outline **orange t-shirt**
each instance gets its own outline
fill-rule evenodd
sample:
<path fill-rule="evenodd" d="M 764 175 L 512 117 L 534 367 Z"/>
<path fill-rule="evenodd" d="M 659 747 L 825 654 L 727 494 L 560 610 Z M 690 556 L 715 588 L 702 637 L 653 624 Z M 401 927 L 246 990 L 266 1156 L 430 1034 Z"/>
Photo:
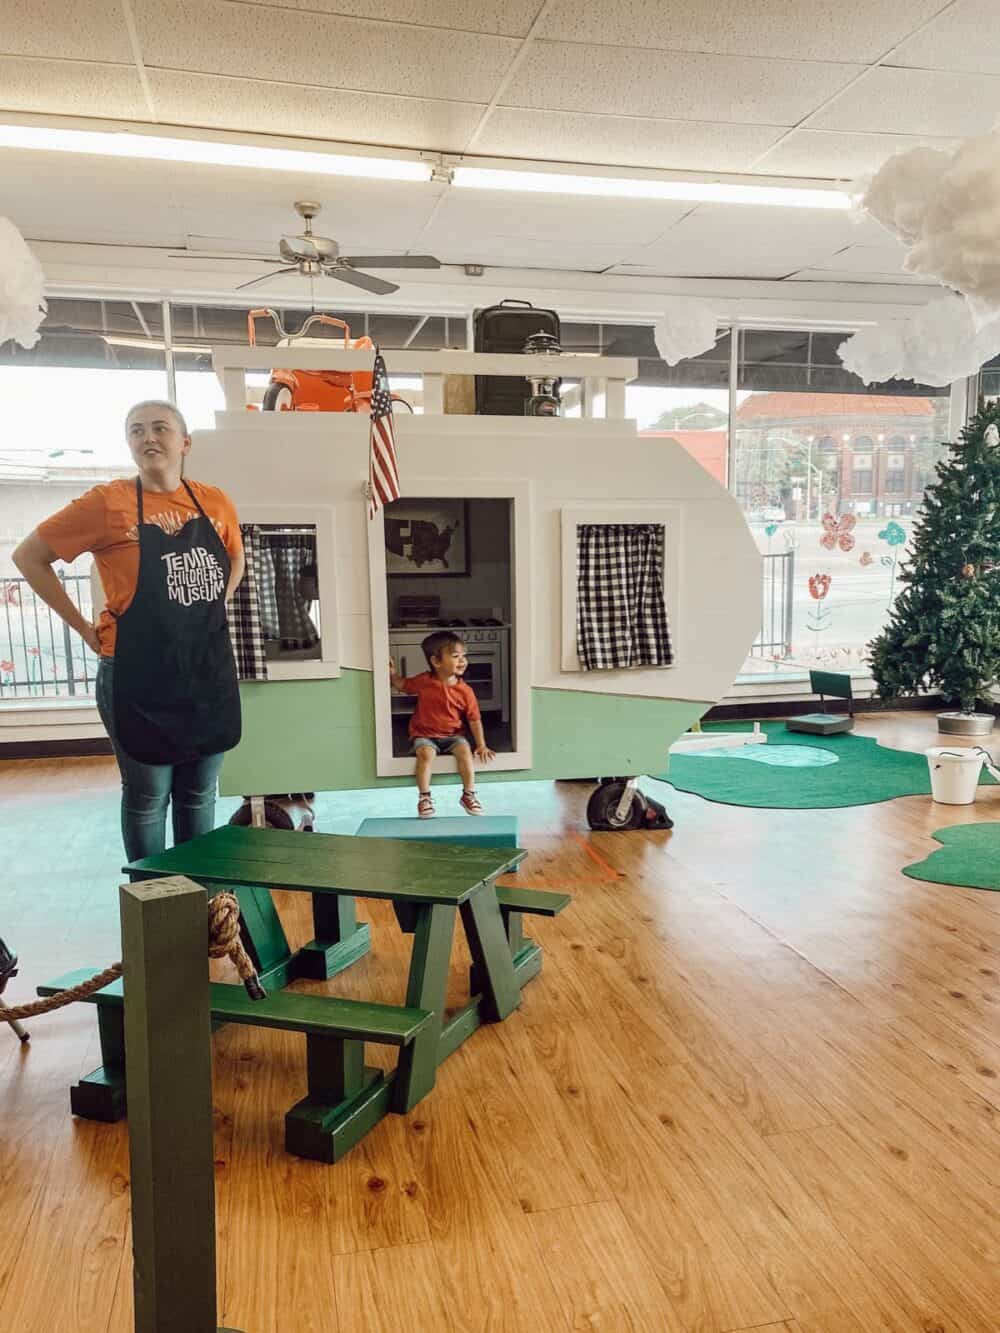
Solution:
<path fill-rule="evenodd" d="M 403 692 L 417 695 L 417 704 L 409 725 L 409 737 L 442 738 L 460 734 L 466 721 L 480 720 L 480 712 L 477 698 L 469 685 L 460 680 L 448 685 L 428 671 L 403 680 Z"/>
<path fill-rule="evenodd" d="M 134 479 L 119 479 L 93 488 L 37 526 L 39 535 L 61 560 L 69 563 L 85 552 L 93 552 L 107 602 L 97 624 L 101 656 L 114 656 L 116 622 L 111 612 L 122 614 L 135 595 L 139 566 L 136 488 Z M 243 550 L 236 510 L 228 496 L 221 489 L 195 481 L 188 481 L 192 491 L 215 526 L 232 560 Z M 199 513 L 183 485 L 172 493 L 143 490 L 144 522 L 156 524 L 169 534 L 177 533 Z"/>

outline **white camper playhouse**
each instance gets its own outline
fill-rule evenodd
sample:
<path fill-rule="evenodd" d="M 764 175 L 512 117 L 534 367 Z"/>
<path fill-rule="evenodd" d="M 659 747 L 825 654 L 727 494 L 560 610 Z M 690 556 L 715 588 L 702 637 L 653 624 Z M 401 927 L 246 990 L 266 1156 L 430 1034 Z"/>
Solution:
<path fill-rule="evenodd" d="M 579 382 L 563 399 L 561 415 L 475 415 L 444 409 L 472 405 L 471 377 L 525 377 L 529 357 L 456 351 L 389 351 L 387 372 L 420 387 L 394 415 L 402 497 L 369 517 L 369 412 L 256 410 L 248 403 L 247 372 L 272 371 L 276 360 L 293 371 L 372 372 L 372 350 L 294 345 L 282 349 L 225 347 L 213 354 L 226 399 L 213 428 L 194 436 L 198 477 L 228 490 L 241 516 L 251 574 L 241 592 L 244 739 L 226 759 L 221 788 L 228 795 L 368 788 L 413 781 L 406 725 L 413 701 L 391 691 L 387 661 L 394 656 L 404 677 L 426 669 L 419 643 L 433 628 L 454 625 L 467 645 L 468 673 L 495 757 L 479 780 L 601 778 L 587 813 L 595 827 L 639 827 L 647 811 L 633 778 L 666 772 L 669 750 L 728 689 L 760 625 L 760 556 L 735 499 L 675 441 L 642 437 L 625 415 L 625 386 L 638 372 L 633 359 L 558 354 L 545 357 L 545 376 Z M 453 759 L 440 758 L 435 778 L 455 772 Z M 579 415 L 566 414 L 574 395 Z"/>

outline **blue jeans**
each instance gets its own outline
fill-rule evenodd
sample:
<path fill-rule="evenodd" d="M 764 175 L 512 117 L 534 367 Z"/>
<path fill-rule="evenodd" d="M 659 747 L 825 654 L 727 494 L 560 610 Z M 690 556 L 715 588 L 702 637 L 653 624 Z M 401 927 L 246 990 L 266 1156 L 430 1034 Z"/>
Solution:
<path fill-rule="evenodd" d="M 96 703 L 102 721 L 112 742 L 122 781 L 121 824 L 126 857 L 130 862 L 165 851 L 167 806 L 171 804 L 173 839 L 176 845 L 213 830 L 215 822 L 216 784 L 224 756 L 219 754 L 179 765 L 151 765 L 134 760 L 123 752 L 116 743 L 113 712 L 113 659 L 101 658 L 96 683 Z"/>

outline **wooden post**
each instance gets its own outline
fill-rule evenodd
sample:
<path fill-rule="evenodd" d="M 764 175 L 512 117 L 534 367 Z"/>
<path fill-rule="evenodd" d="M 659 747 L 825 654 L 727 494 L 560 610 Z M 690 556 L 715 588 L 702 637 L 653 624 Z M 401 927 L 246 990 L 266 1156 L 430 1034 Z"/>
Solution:
<path fill-rule="evenodd" d="M 207 964 L 207 897 L 205 889 L 182 875 L 120 886 L 125 999 L 125 1056 L 128 1097 L 136 1333 L 233 1333 L 237 1330 L 217 1330 L 214 1169 L 209 990 Z"/>

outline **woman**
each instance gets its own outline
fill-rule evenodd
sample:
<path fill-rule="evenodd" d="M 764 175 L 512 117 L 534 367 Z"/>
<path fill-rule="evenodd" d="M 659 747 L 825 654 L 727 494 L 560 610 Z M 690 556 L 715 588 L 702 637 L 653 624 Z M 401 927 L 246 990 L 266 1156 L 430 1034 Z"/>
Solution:
<path fill-rule="evenodd" d="M 226 603 L 245 572 L 238 520 L 231 500 L 219 489 L 183 478 L 183 466 L 192 443 L 182 414 L 169 402 L 155 400 L 138 403 L 128 412 L 125 435 L 139 474 L 132 480 L 117 480 L 94 488 L 38 526 L 15 550 L 13 560 L 32 588 L 100 656 L 96 692 L 98 710 L 113 744 L 122 779 L 122 832 L 129 862 L 164 850 L 167 805 L 171 802 L 175 845 L 214 828 L 215 790 L 223 754 L 240 739 L 240 709 L 235 666 L 227 625 Z M 89 623 L 72 603 L 51 566 L 56 559 L 70 562 L 86 551 L 93 552 L 107 600 L 95 626 Z"/>

